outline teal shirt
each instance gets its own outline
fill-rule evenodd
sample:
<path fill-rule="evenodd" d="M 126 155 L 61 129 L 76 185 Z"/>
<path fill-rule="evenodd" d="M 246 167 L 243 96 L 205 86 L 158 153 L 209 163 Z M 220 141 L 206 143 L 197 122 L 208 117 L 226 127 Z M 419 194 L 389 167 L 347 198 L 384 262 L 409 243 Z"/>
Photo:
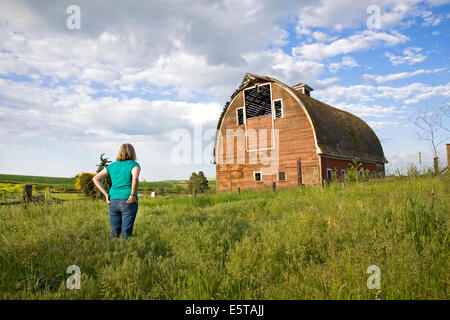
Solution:
<path fill-rule="evenodd" d="M 125 160 L 123 161 L 116 161 L 107 166 L 106 169 L 111 177 L 112 185 L 110 191 L 109 190 L 110 199 L 128 199 L 131 194 L 132 184 L 132 177 L 131 170 L 135 167 L 141 167 L 136 161 L 132 160 Z M 136 199 L 137 197 L 137 189 L 136 191 Z"/>

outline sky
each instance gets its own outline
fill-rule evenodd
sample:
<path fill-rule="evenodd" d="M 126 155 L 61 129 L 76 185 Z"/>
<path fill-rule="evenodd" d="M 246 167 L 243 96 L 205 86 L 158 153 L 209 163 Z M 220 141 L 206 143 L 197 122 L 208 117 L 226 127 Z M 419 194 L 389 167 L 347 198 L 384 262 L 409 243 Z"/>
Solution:
<path fill-rule="evenodd" d="M 101 153 L 113 161 L 121 144 L 127 142 L 135 146 L 138 161 L 142 167 L 141 178 L 150 181 L 170 179 L 187 179 L 193 171 L 204 170 L 206 177 L 215 178 L 215 166 L 210 164 L 212 140 L 219 116 L 224 106 L 247 72 L 273 77 L 288 85 L 304 82 L 313 88 L 312 97 L 359 116 L 373 128 L 381 141 L 388 164 L 388 172 L 406 168 L 411 162 L 417 164 L 420 150 L 424 166 L 432 164 L 430 143 L 417 138 L 418 129 L 410 119 L 418 114 L 429 112 L 450 101 L 449 60 L 450 0 L 314 1 L 217 0 L 167 1 L 0 1 L 0 173 L 71 177 L 81 172 L 95 172 Z M 445 143 L 439 146 L 440 159 L 446 162 Z"/>

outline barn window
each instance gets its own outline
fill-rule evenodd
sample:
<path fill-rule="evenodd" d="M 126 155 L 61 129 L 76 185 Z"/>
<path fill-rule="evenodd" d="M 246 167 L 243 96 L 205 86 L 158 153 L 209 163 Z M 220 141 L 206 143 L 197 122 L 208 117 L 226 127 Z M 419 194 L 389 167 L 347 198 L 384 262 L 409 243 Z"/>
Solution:
<path fill-rule="evenodd" d="M 243 108 L 239 108 L 236 110 L 237 114 L 237 125 L 243 125 L 244 123 L 244 110 Z"/>
<path fill-rule="evenodd" d="M 332 169 L 328 168 L 326 169 L 327 175 L 327 180 L 332 180 Z"/>
<path fill-rule="evenodd" d="M 346 170 L 341 170 L 341 176 L 345 176 L 346 172 Z"/>
<path fill-rule="evenodd" d="M 259 182 L 262 181 L 262 176 L 261 172 L 254 172 L 254 177 L 255 181 Z"/>
<path fill-rule="evenodd" d="M 272 114 L 271 101 L 271 95 L 270 84 L 266 84 L 262 85 L 258 85 L 252 88 L 244 90 L 245 108 L 245 117 L 248 118 L 265 115 Z"/>
<path fill-rule="evenodd" d="M 283 112 L 282 101 L 280 98 L 279 100 L 275 100 L 274 102 L 275 118 L 282 118 L 283 116 Z"/>
<path fill-rule="evenodd" d="M 286 175 L 285 171 L 282 171 L 278 172 L 278 181 L 286 181 Z"/>

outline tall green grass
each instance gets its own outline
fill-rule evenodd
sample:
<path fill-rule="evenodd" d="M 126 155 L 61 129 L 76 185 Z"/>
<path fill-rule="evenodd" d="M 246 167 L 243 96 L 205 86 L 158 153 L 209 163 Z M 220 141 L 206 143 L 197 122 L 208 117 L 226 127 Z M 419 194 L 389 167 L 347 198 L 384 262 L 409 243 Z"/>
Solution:
<path fill-rule="evenodd" d="M 140 200 L 133 238 L 127 241 L 108 239 L 109 223 L 107 208 L 104 202 L 89 199 L 49 204 L 34 204 L 0 207 L 0 298 L 7 299 L 377 299 L 448 299 L 449 269 L 448 206 L 449 190 L 439 178 L 417 177 L 412 179 L 344 185 L 334 184 L 325 188 L 318 187 L 285 189 L 275 192 L 257 191 L 175 198 Z M 80 290 L 68 290 L 65 283 L 67 266 L 77 264 L 82 272 Z M 381 270 L 381 290 L 369 290 L 366 285 L 367 277 L 366 270 L 369 265 L 378 265 Z"/>

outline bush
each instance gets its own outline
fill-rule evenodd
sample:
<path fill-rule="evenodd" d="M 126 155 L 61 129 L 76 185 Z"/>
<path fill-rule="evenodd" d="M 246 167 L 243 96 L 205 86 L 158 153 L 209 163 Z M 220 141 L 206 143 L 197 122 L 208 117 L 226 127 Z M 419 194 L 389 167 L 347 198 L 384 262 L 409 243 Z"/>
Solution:
<path fill-rule="evenodd" d="M 209 188 L 207 179 L 202 171 L 198 171 L 200 172 L 197 175 L 194 171 L 190 177 L 188 184 L 188 188 L 189 192 L 194 193 L 192 192 L 199 193 L 205 193 Z"/>
<path fill-rule="evenodd" d="M 94 182 L 93 184 L 92 178 L 96 175 L 93 173 L 88 173 L 84 172 L 79 174 L 75 177 L 75 188 L 80 191 L 85 195 L 89 197 L 96 198 L 99 196 L 96 188 Z"/>

